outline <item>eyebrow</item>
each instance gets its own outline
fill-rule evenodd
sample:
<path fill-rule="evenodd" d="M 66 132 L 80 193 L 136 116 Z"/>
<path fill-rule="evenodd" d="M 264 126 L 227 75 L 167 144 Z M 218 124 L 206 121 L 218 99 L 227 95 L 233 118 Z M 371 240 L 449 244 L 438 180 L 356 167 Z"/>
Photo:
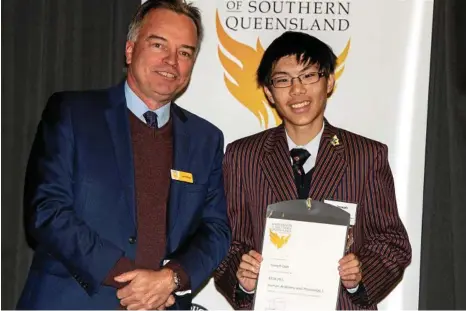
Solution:
<path fill-rule="evenodd" d="M 280 72 L 276 72 L 272 74 L 272 77 L 276 75 L 280 75 L 281 74 L 286 75 L 290 75 L 290 73 L 282 71 L 278 71 Z M 301 70 L 300 71 L 299 73 L 301 74 L 306 71 L 313 67 L 313 65 L 309 65 L 307 66 Z"/>
<path fill-rule="evenodd" d="M 191 50 L 193 52 L 195 52 L 196 48 L 193 46 L 182 44 L 181 47 L 184 48 Z"/>
<path fill-rule="evenodd" d="M 160 40 L 166 42 L 168 42 L 169 41 L 165 38 L 164 37 L 152 34 L 153 35 L 149 35 L 146 39 L 146 41 L 156 40 Z M 196 48 L 195 47 L 190 45 L 182 44 L 181 47 L 184 48 L 191 50 L 193 52 L 195 52 Z"/>
<path fill-rule="evenodd" d="M 289 75 L 289 73 L 281 71 L 282 72 L 276 72 L 272 74 L 272 77 L 278 75 Z"/>
<path fill-rule="evenodd" d="M 307 66 L 300 71 L 300 73 L 301 73 L 310 69 L 315 65 L 309 65 Z M 318 70 L 317 71 L 318 73 Z"/>
<path fill-rule="evenodd" d="M 151 34 L 153 35 L 149 35 L 146 39 L 146 41 L 154 40 L 156 39 L 161 40 L 166 42 L 169 41 L 165 38 L 157 35 Z"/>

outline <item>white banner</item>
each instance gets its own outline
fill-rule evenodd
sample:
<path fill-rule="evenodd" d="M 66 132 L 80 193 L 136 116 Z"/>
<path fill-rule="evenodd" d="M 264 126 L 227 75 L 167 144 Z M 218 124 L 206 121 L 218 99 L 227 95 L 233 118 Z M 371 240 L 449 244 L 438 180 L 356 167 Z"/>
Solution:
<path fill-rule="evenodd" d="M 348 1 L 326 0 L 316 1 L 294 0 L 194 0 L 195 4 L 201 8 L 206 32 L 202 48 L 196 64 L 190 86 L 178 103 L 214 123 L 224 132 L 226 143 L 276 125 L 276 116 L 267 104 L 261 91 L 255 88 L 255 71 L 264 49 L 279 35 L 286 30 L 302 31 L 314 35 L 330 45 L 339 59 L 337 87 L 327 107 L 326 116 L 333 125 L 341 127 L 387 144 L 389 148 L 389 159 L 394 174 L 399 213 L 408 231 L 413 251 L 412 263 L 406 271 L 403 280 L 389 296 L 379 305 L 379 309 L 418 309 L 423 186 L 431 35 L 433 7 L 433 0 L 356 0 Z M 199 307 L 209 309 L 231 309 L 228 302 L 216 291 L 212 280 L 193 300 Z"/>

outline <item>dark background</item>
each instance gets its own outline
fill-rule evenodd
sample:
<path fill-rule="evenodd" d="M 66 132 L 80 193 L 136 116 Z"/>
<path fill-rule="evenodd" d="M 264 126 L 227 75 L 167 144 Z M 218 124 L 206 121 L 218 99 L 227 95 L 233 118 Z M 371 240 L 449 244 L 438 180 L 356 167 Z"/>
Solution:
<path fill-rule="evenodd" d="M 1 222 L 2 248 L 1 293 L 2 309 L 14 309 L 22 289 L 33 254 L 26 241 L 23 226 L 23 213 L 22 200 L 24 177 L 28 156 L 40 116 L 48 98 L 54 92 L 64 90 L 75 90 L 105 88 L 124 79 L 124 51 L 128 24 L 141 1 L 137 0 L 1 0 L 2 22 L 1 45 L 2 63 L 1 110 L 2 126 L 1 132 L 2 156 Z"/>
<path fill-rule="evenodd" d="M 141 0 L 2 0 L 1 4 L 2 16 L 2 114 L 1 142 L 2 146 L 2 257 L 2 309 L 13 309 L 22 290 L 32 254 L 24 236 L 22 198 L 24 175 L 28 155 L 39 118 L 47 98 L 55 91 L 104 88 L 116 83 L 124 77 L 124 47 L 127 25 Z M 466 0 L 435 0 L 432 43 L 425 172 L 419 309 L 466 309 Z"/>

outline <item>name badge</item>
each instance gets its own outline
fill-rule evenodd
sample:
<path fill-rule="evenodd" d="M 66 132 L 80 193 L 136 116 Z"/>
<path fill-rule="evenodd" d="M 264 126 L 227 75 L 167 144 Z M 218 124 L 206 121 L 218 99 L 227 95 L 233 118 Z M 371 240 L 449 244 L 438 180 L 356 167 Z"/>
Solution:
<path fill-rule="evenodd" d="M 191 173 L 187 172 L 179 171 L 175 170 L 171 170 L 171 178 L 174 180 L 190 183 L 193 183 L 193 177 Z"/>
<path fill-rule="evenodd" d="M 350 225 L 352 226 L 355 224 L 356 220 L 357 204 L 355 203 L 351 203 L 338 201 L 326 200 L 325 199 L 324 203 L 330 204 L 340 208 L 350 214 Z"/>

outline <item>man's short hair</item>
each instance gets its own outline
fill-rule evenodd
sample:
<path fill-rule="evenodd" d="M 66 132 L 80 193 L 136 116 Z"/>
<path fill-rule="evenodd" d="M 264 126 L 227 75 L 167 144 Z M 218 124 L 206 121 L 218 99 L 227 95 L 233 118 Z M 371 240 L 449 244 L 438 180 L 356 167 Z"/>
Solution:
<path fill-rule="evenodd" d="M 308 64 L 313 65 L 315 64 L 319 66 L 319 71 L 325 73 L 326 77 L 334 73 L 336 65 L 337 58 L 330 47 L 325 43 L 315 37 L 302 32 L 287 31 L 274 40 L 265 51 L 257 70 L 256 77 L 258 85 L 262 87 L 271 84 L 271 74 L 276 63 L 282 58 L 288 56 L 296 56 L 297 62 L 301 64 Z"/>
<path fill-rule="evenodd" d="M 196 27 L 197 34 L 198 40 L 198 45 L 199 47 L 203 37 L 203 29 L 200 10 L 191 3 L 188 3 L 184 0 L 146 0 L 138 9 L 131 21 L 128 29 L 127 38 L 128 41 L 136 41 L 141 27 L 145 17 L 151 11 L 155 9 L 167 9 L 179 14 L 187 15 L 194 23 Z"/>

